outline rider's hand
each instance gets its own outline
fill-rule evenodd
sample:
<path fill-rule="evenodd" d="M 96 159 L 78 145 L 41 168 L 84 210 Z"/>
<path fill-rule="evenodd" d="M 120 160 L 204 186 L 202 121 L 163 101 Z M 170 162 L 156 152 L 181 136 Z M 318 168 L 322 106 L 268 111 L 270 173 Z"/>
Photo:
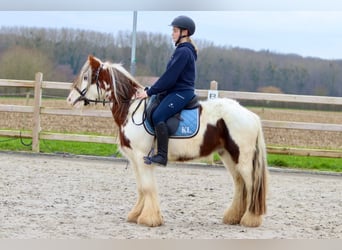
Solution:
<path fill-rule="evenodd" d="M 145 92 L 147 91 L 138 91 L 136 94 L 136 98 L 139 99 L 143 99 L 148 97 L 147 93 Z"/>

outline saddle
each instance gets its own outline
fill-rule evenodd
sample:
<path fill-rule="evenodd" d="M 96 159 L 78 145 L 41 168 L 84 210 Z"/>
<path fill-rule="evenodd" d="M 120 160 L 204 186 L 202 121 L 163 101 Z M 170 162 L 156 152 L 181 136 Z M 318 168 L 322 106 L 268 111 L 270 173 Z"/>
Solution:
<path fill-rule="evenodd" d="M 200 104 L 197 96 L 193 96 L 195 97 L 186 105 L 182 111 L 169 118 L 166 122 L 168 129 L 170 139 L 171 138 L 188 138 L 192 137 L 198 133 L 199 127 L 199 108 Z M 152 135 L 155 135 L 154 129 L 154 125 L 152 120 L 152 116 L 153 112 L 157 107 L 166 94 L 162 93 L 161 94 L 153 95 L 150 98 L 147 104 L 146 111 L 146 119 L 144 123 L 144 128 L 145 126 L 146 131 Z"/>

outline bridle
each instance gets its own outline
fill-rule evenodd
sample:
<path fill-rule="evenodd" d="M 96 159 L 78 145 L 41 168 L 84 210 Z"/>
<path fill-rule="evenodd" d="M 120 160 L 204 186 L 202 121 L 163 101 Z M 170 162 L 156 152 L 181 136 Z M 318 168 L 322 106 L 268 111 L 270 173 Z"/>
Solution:
<path fill-rule="evenodd" d="M 72 103 L 75 104 L 80 101 L 84 101 L 85 106 L 90 104 L 91 103 L 101 103 L 104 105 L 107 103 L 113 103 L 113 101 L 102 99 L 104 100 L 100 100 L 100 92 L 99 79 L 99 75 L 101 71 L 103 68 L 103 64 L 101 64 L 97 70 L 96 73 L 95 77 L 95 81 L 97 88 L 98 95 L 99 99 L 90 99 L 85 96 L 91 84 L 91 82 L 82 90 L 81 90 L 76 86 L 72 87 L 81 95 Z M 132 114 L 132 120 L 134 124 L 139 126 L 143 124 L 145 122 L 146 118 L 146 106 L 147 108 L 146 98 L 140 100 L 138 104 Z M 142 122 L 138 123 L 134 120 L 134 116 L 137 111 L 143 102 L 144 102 L 144 109 L 142 117 Z M 123 101 L 128 103 L 134 100 L 130 99 L 129 100 L 125 100 Z"/>
<path fill-rule="evenodd" d="M 103 99 L 104 100 L 100 100 L 100 90 L 99 79 L 99 75 L 101 71 L 103 68 L 103 64 L 101 64 L 98 68 L 95 75 L 95 81 L 97 88 L 98 95 L 98 99 L 92 100 L 94 99 L 90 99 L 85 96 L 88 90 L 91 83 L 87 85 L 87 87 L 82 90 L 81 90 L 76 86 L 74 86 L 74 88 L 80 95 L 74 102 L 73 104 L 75 104 L 80 101 L 84 101 L 84 105 L 86 106 L 90 104 L 91 103 L 96 103 L 94 104 L 101 103 L 103 104 L 103 106 L 107 103 L 112 103 L 112 101 Z"/>

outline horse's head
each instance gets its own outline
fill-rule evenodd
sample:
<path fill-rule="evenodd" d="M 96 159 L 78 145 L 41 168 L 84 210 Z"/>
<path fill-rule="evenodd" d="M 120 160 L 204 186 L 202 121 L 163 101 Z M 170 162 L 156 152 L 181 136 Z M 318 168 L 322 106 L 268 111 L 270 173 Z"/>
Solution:
<path fill-rule="evenodd" d="M 108 93 L 106 93 L 106 85 L 109 84 L 108 76 L 105 71 L 109 71 L 105 67 L 103 62 L 99 59 L 93 56 L 89 56 L 87 61 L 83 66 L 79 74 L 74 82 L 70 93 L 67 99 L 68 103 L 74 106 L 80 107 L 83 101 L 84 105 L 87 105 L 91 102 L 108 102 Z"/>
<path fill-rule="evenodd" d="M 90 55 L 73 84 L 71 91 L 67 99 L 68 103 L 79 108 L 83 102 L 85 106 L 92 102 L 95 103 L 116 103 L 120 107 L 122 103 L 129 103 L 131 99 L 135 97 L 136 91 L 144 88 L 119 64 L 112 64 L 107 62 L 103 62 L 99 59 Z"/>

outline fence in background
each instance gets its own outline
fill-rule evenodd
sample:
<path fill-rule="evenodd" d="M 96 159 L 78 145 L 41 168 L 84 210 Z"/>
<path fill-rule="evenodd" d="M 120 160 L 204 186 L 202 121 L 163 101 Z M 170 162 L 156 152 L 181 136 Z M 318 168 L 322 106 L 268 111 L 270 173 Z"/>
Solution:
<path fill-rule="evenodd" d="M 72 83 L 43 81 L 43 73 L 36 73 L 34 81 L 12 80 L 8 80 L 0 79 L 0 87 L 22 87 L 34 89 L 34 106 L 12 105 L 6 105 L 0 104 L 0 112 L 12 112 L 33 113 L 33 118 L 32 131 L 22 132 L 15 130 L 0 130 L 0 136 L 15 137 L 32 138 L 32 152 L 39 152 L 39 140 L 43 139 L 87 142 L 108 143 L 117 143 L 117 138 L 109 136 L 99 136 L 76 134 L 53 133 L 45 131 L 41 128 L 41 115 L 48 114 L 57 115 L 78 116 L 101 117 L 111 117 L 111 111 L 89 110 L 80 110 L 60 108 L 42 107 L 42 89 L 56 89 L 61 90 L 70 89 Z M 250 100 L 282 102 L 297 103 L 305 103 L 326 104 L 342 106 L 342 97 L 334 97 L 312 96 L 262 93 L 226 91 L 217 91 L 217 82 L 211 82 L 209 90 L 195 90 L 198 96 L 204 98 L 226 97 L 239 100 Z M 272 128 L 280 128 L 306 130 L 313 130 L 342 132 L 342 124 L 313 123 L 267 120 L 262 120 L 263 127 Z M 342 158 L 342 151 L 338 150 L 331 150 L 309 149 L 282 147 L 275 147 L 267 146 L 268 153 L 331 157 Z"/>

